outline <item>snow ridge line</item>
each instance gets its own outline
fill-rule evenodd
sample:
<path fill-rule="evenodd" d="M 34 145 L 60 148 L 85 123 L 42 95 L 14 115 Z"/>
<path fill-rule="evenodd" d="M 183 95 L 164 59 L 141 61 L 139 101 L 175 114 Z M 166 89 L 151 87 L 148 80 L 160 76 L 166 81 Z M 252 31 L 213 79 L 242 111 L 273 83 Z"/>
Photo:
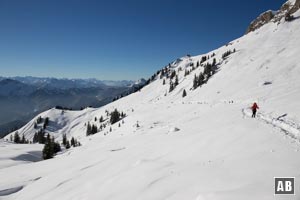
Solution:
<path fill-rule="evenodd" d="M 300 141 L 300 125 L 290 120 L 285 118 L 287 115 L 288 114 L 284 114 L 280 116 L 276 117 L 269 116 L 261 112 L 258 112 L 256 116 L 258 119 L 268 124 L 270 124 L 277 128 L 278 128 L 287 135 L 293 139 L 298 141 L 299 143 Z M 251 117 L 252 115 L 252 110 L 248 108 L 249 109 L 242 109 L 242 112 L 244 116 Z"/>

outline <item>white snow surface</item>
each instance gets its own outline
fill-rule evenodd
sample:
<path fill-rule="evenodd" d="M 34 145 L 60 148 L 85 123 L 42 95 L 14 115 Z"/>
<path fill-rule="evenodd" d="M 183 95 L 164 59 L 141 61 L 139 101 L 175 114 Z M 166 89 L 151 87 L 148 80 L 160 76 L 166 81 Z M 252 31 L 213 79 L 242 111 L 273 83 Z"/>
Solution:
<path fill-rule="evenodd" d="M 50 118 L 50 124 L 47 131 L 60 141 L 63 133 L 77 138 L 83 145 L 69 150 L 49 160 L 39 162 L 15 163 L 5 164 L 9 158 L 16 157 L 15 153 L 7 154 L 19 146 L 1 142 L 0 161 L 0 199 L 44 200 L 63 199 L 81 200 L 85 199 L 122 200 L 200 200 L 300 199 L 300 189 L 298 183 L 300 179 L 300 147 L 299 143 L 300 117 L 300 47 L 300 22 L 298 18 L 292 22 L 270 23 L 257 30 L 231 42 L 227 45 L 206 54 L 210 55 L 214 52 L 220 69 L 204 86 L 191 91 L 194 76 L 204 69 L 200 67 L 184 78 L 184 70 L 179 72 L 179 85 L 169 94 L 169 81 L 162 85 L 163 79 L 158 79 L 146 86 L 140 91 L 98 109 L 90 108 L 80 111 L 62 111 L 54 109 L 44 112 L 39 116 Z M 120 128 L 117 123 L 111 126 L 113 132 L 109 132 L 110 125 L 103 131 L 89 137 L 85 137 L 86 123 L 101 124 L 93 121 L 95 117 L 105 116 L 105 110 L 111 111 L 116 108 L 128 114 Z M 274 196 L 274 177 L 296 177 L 296 195 L 285 195 Z M 189 68 L 191 62 L 196 63 L 203 55 L 191 57 L 184 57 L 171 64 L 174 70 Z M 31 140 L 35 131 L 33 127 L 35 118 L 17 132 Z M 257 118 L 250 118 L 249 109 L 254 100 L 260 107 Z M 236 48 L 236 52 L 232 54 L 225 60 L 221 59 L 223 52 Z M 183 89 L 187 90 L 187 96 L 182 98 Z M 299 18 L 299 11 L 293 15 Z"/>

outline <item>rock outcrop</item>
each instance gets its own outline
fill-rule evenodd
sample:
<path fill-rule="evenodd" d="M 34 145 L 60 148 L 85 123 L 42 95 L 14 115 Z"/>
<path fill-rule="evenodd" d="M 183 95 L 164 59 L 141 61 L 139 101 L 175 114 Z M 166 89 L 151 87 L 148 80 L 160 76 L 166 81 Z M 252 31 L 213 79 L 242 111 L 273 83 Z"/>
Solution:
<path fill-rule="evenodd" d="M 278 22 L 287 15 L 291 15 L 300 9 L 300 0 L 295 0 L 294 4 L 292 5 L 291 1 L 288 1 L 281 6 L 280 10 L 276 11 L 272 11 L 270 10 L 263 13 L 257 18 L 253 21 L 252 21 L 246 31 L 246 35 L 247 34 L 258 29 L 264 25 L 272 21 L 273 22 Z"/>
<path fill-rule="evenodd" d="M 300 0 L 296 0 L 294 5 L 289 11 L 290 14 L 292 14 L 296 12 L 298 9 L 299 11 L 300 5 Z"/>
<path fill-rule="evenodd" d="M 271 21 L 271 18 L 272 20 L 275 14 L 273 11 L 269 10 L 270 11 L 267 11 L 262 14 L 257 18 L 253 21 L 252 21 L 250 25 L 247 29 L 246 34 L 255 30 L 259 28 L 267 23 Z"/>

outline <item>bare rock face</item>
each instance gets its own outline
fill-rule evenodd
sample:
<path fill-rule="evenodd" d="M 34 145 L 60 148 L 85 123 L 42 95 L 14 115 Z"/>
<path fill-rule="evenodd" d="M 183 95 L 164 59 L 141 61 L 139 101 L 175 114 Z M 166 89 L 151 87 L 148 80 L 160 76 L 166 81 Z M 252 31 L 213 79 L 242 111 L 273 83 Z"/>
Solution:
<path fill-rule="evenodd" d="M 273 11 L 270 10 L 263 13 L 257 18 L 253 21 L 251 23 L 247 29 L 246 34 L 247 34 L 258 29 L 264 25 L 272 21 L 273 22 L 278 22 L 288 14 L 290 15 L 294 13 L 298 10 L 300 9 L 300 0 L 296 0 L 293 6 L 291 3 L 292 2 L 288 1 L 281 6 L 280 10 L 276 11 L 277 12 Z"/>
<path fill-rule="evenodd" d="M 296 0 L 295 4 L 294 5 L 289 11 L 290 14 L 292 14 L 296 12 L 298 9 L 299 11 L 300 5 L 300 0 Z"/>
<path fill-rule="evenodd" d="M 273 11 L 269 10 L 270 11 L 267 11 L 260 15 L 258 18 L 251 22 L 251 23 L 246 32 L 246 34 L 259 28 L 267 23 L 271 21 L 271 20 L 274 16 L 274 15 Z"/>

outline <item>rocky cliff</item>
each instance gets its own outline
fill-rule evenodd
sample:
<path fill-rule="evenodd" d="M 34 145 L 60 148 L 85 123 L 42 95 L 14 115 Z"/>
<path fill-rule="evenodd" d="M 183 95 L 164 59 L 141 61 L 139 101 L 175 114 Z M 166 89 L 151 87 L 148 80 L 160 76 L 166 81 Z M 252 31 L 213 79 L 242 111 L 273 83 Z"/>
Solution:
<path fill-rule="evenodd" d="M 280 10 L 276 11 L 274 11 L 270 10 L 263 13 L 261 15 L 251 22 L 249 26 L 246 31 L 246 34 L 250 32 L 254 31 L 258 29 L 264 25 L 272 21 L 273 22 L 278 22 L 284 17 L 288 15 L 291 15 L 297 11 L 300 7 L 300 0 L 289 0 L 281 6 Z"/>

